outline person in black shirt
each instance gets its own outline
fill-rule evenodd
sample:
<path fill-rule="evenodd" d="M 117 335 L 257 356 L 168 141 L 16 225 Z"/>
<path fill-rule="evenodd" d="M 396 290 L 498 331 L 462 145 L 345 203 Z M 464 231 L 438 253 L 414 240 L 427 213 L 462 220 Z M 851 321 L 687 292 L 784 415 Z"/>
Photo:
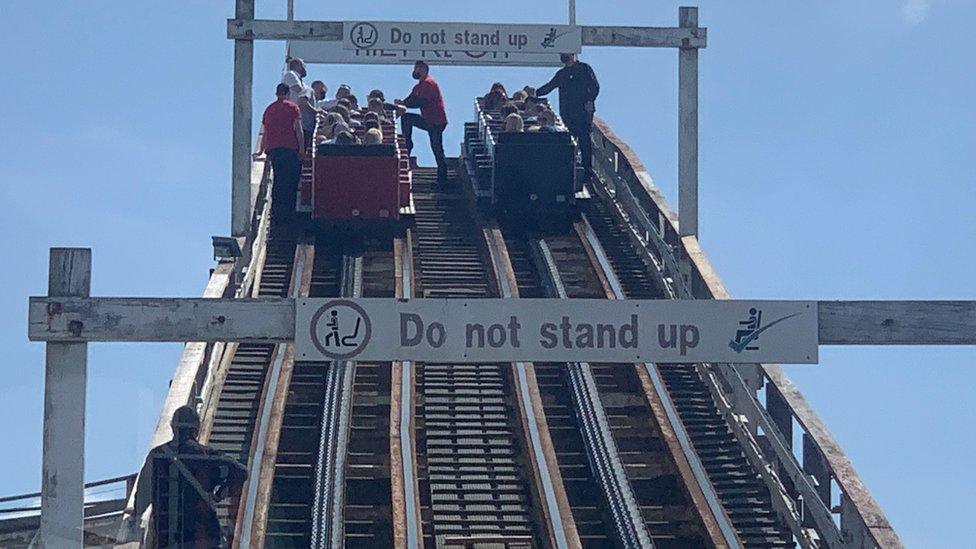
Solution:
<path fill-rule="evenodd" d="M 566 53 L 559 56 L 564 65 L 550 81 L 536 90 L 536 95 L 541 97 L 559 88 L 559 109 L 562 120 L 579 144 L 586 180 L 592 175 L 592 144 L 590 136 L 596 99 L 599 93 L 599 84 L 593 70 L 588 64 L 578 61 L 576 54 Z"/>
<path fill-rule="evenodd" d="M 193 407 L 183 406 L 175 411 L 171 423 L 174 436 L 172 440 L 151 450 L 139 476 L 135 500 L 134 517 L 140 517 L 151 504 L 153 508 L 149 548 L 217 548 L 225 546 L 217 514 L 217 503 L 227 494 L 237 499 L 247 474 L 245 467 L 236 460 L 197 442 L 201 420 Z"/>

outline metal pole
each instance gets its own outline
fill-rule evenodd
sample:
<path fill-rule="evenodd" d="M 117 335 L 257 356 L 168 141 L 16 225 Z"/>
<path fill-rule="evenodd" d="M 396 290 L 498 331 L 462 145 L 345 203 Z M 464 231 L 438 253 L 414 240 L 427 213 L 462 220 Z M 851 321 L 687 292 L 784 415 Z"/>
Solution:
<path fill-rule="evenodd" d="M 679 87 L 678 108 L 679 112 L 678 167 L 679 197 L 679 231 L 681 236 L 698 236 L 698 49 L 681 47 L 679 51 Z M 679 7 L 679 26 L 683 28 L 698 28 L 698 9 L 694 7 Z"/>
<path fill-rule="evenodd" d="M 46 343 L 43 431 L 40 548 L 81 548 L 83 540 L 85 405 L 87 357 L 87 343 Z M 49 262 L 49 297 L 89 297 L 91 272 L 91 250 L 78 248 L 51 248 Z M 79 333 L 85 327 L 78 325 Z"/>
<path fill-rule="evenodd" d="M 251 204 L 251 153 L 253 62 L 253 40 L 235 40 L 234 53 L 233 124 L 232 149 L 232 178 L 231 231 L 233 236 L 242 236 L 246 234 L 250 222 Z M 236 0 L 236 19 L 254 19 L 254 0 Z"/>
<path fill-rule="evenodd" d="M 576 26 L 576 0 L 569 0 L 569 26 Z"/>

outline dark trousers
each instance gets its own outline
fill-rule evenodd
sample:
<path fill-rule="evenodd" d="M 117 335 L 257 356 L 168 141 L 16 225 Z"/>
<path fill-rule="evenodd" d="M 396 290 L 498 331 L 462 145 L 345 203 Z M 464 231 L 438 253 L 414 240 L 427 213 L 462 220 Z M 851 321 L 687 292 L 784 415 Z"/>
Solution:
<path fill-rule="evenodd" d="M 275 148 L 266 152 L 272 166 L 274 179 L 272 189 L 271 219 L 278 232 L 290 232 L 295 223 L 295 210 L 301 170 L 301 161 L 297 150 L 288 148 Z"/>
<path fill-rule="evenodd" d="M 431 124 L 418 114 L 412 113 L 404 113 L 401 117 L 401 126 L 402 132 L 405 138 L 408 154 L 413 148 L 412 134 L 414 126 L 428 132 L 431 148 L 437 163 L 437 172 L 438 182 L 442 183 L 446 182 L 447 174 L 447 168 L 443 146 L 443 133 L 447 124 Z"/>
<path fill-rule="evenodd" d="M 582 164 L 584 171 L 584 182 L 588 182 L 592 174 L 592 143 L 591 139 L 592 121 L 592 115 L 588 115 L 574 120 L 565 120 L 568 129 L 575 138 L 579 147 Z"/>

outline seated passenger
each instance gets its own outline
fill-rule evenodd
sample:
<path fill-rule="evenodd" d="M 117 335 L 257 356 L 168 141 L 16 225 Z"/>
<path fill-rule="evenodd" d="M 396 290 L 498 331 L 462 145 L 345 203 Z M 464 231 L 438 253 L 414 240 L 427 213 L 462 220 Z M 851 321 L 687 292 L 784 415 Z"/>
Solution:
<path fill-rule="evenodd" d="M 500 108 L 508 101 L 508 97 L 504 87 L 500 82 L 495 82 L 492 86 L 488 94 L 485 95 L 483 101 L 483 107 L 487 110 L 495 110 Z"/>
<path fill-rule="evenodd" d="M 358 102 L 358 98 L 355 95 L 351 94 L 344 98 L 349 101 L 350 105 L 350 111 L 359 111 L 360 109 Z"/>
<path fill-rule="evenodd" d="M 504 132 L 524 132 L 524 122 L 521 116 L 517 113 L 511 113 L 506 116 L 505 123 Z"/>
<path fill-rule="evenodd" d="M 518 90 L 510 97 L 513 102 L 525 101 L 529 97 L 527 93 L 523 90 Z"/>
<path fill-rule="evenodd" d="M 372 128 L 367 130 L 364 136 L 363 145 L 375 145 L 382 144 L 383 140 L 383 135 L 380 129 L 376 128 Z"/>
<path fill-rule="evenodd" d="M 381 90 L 377 89 L 372 89 L 369 93 L 367 97 L 369 101 L 370 100 L 376 98 L 377 98 L 381 101 L 385 101 L 385 95 Z"/>
<path fill-rule="evenodd" d="M 367 108 L 367 112 L 371 112 L 376 114 L 380 117 L 385 117 L 386 113 L 383 100 L 377 97 L 374 97 L 369 99 Z"/>
<path fill-rule="evenodd" d="M 537 117 L 537 125 L 530 128 L 530 131 L 549 132 L 553 132 L 564 131 L 557 127 L 555 115 L 551 110 L 543 110 Z"/>
<path fill-rule="evenodd" d="M 533 87 L 529 85 L 527 85 L 521 90 L 526 93 L 526 97 L 529 98 L 535 98 L 536 96 L 536 88 Z"/>
<path fill-rule="evenodd" d="M 339 103 L 330 109 L 330 111 L 338 114 L 342 117 L 344 121 L 348 123 L 351 117 L 350 113 L 348 108 L 342 104 L 343 100 L 339 100 Z"/>
<path fill-rule="evenodd" d="M 346 145 L 361 144 L 360 140 L 351 132 L 347 130 L 342 130 L 336 135 L 335 143 L 341 145 Z"/>
<path fill-rule="evenodd" d="M 337 101 L 345 98 L 352 93 L 349 85 L 345 84 L 341 84 L 338 88 L 336 92 L 336 97 L 335 97 Z"/>
<path fill-rule="evenodd" d="M 374 117 L 369 119 L 364 118 L 363 125 L 365 130 L 368 131 L 371 129 L 381 130 L 381 126 L 379 121 Z"/>
<path fill-rule="evenodd" d="M 316 139 L 320 142 L 334 139 L 335 135 L 335 128 L 340 125 L 345 126 L 344 120 L 342 118 L 339 114 L 333 112 L 328 114 L 325 118 L 323 122 L 319 125 L 319 129 L 316 135 Z"/>
<path fill-rule="evenodd" d="M 514 113 L 518 113 L 519 109 L 513 102 L 509 101 L 504 104 L 500 109 L 503 118 L 508 116 L 510 114 Z"/>

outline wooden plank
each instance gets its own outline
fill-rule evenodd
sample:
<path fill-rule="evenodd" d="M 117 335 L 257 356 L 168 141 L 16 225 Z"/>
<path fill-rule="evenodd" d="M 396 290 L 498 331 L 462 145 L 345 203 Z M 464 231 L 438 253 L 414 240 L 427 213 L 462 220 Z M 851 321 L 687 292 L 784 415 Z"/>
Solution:
<path fill-rule="evenodd" d="M 628 26 L 582 26 L 583 46 L 654 47 L 679 48 L 705 48 L 707 41 L 707 28 L 635 27 Z"/>
<path fill-rule="evenodd" d="M 343 36 L 343 21 L 304 21 L 300 20 L 290 21 L 258 19 L 247 19 L 239 18 L 227 20 L 227 38 L 238 40 L 308 40 L 341 41 Z"/>
<path fill-rule="evenodd" d="M 972 301 L 822 301 L 818 303 L 820 320 L 819 337 L 820 344 L 841 345 L 976 345 L 976 302 Z"/>
<path fill-rule="evenodd" d="M 78 298 L 30 297 L 28 336 L 33 341 L 79 342 L 84 341 L 197 341 L 280 342 L 294 339 L 294 299 L 264 298 L 235 299 L 175 298 Z"/>
<path fill-rule="evenodd" d="M 41 515 L 39 533 L 40 547 L 81 547 L 83 536 L 84 503 L 84 464 L 87 361 L 87 343 L 72 343 L 50 342 L 46 345 L 42 449 Z M 50 295 L 87 297 L 90 291 L 91 273 L 91 250 L 76 248 L 51 248 L 49 259 L 49 276 L 48 291 Z"/>
<path fill-rule="evenodd" d="M 679 215 L 681 236 L 698 235 L 698 101 L 699 97 L 698 74 L 698 49 L 683 46 L 679 51 L 678 113 L 679 117 L 678 144 Z M 682 6 L 679 10 L 679 23 L 682 28 L 694 29 L 699 21 L 697 8 Z"/>
<path fill-rule="evenodd" d="M 707 28 L 642 27 L 632 26 L 582 26 L 582 42 L 584 46 L 655 47 L 688 48 L 705 48 L 707 41 Z M 238 40 L 286 40 L 341 41 L 343 37 L 343 22 L 335 21 L 289 21 L 260 19 L 252 20 L 239 18 L 227 20 L 227 38 Z"/>

